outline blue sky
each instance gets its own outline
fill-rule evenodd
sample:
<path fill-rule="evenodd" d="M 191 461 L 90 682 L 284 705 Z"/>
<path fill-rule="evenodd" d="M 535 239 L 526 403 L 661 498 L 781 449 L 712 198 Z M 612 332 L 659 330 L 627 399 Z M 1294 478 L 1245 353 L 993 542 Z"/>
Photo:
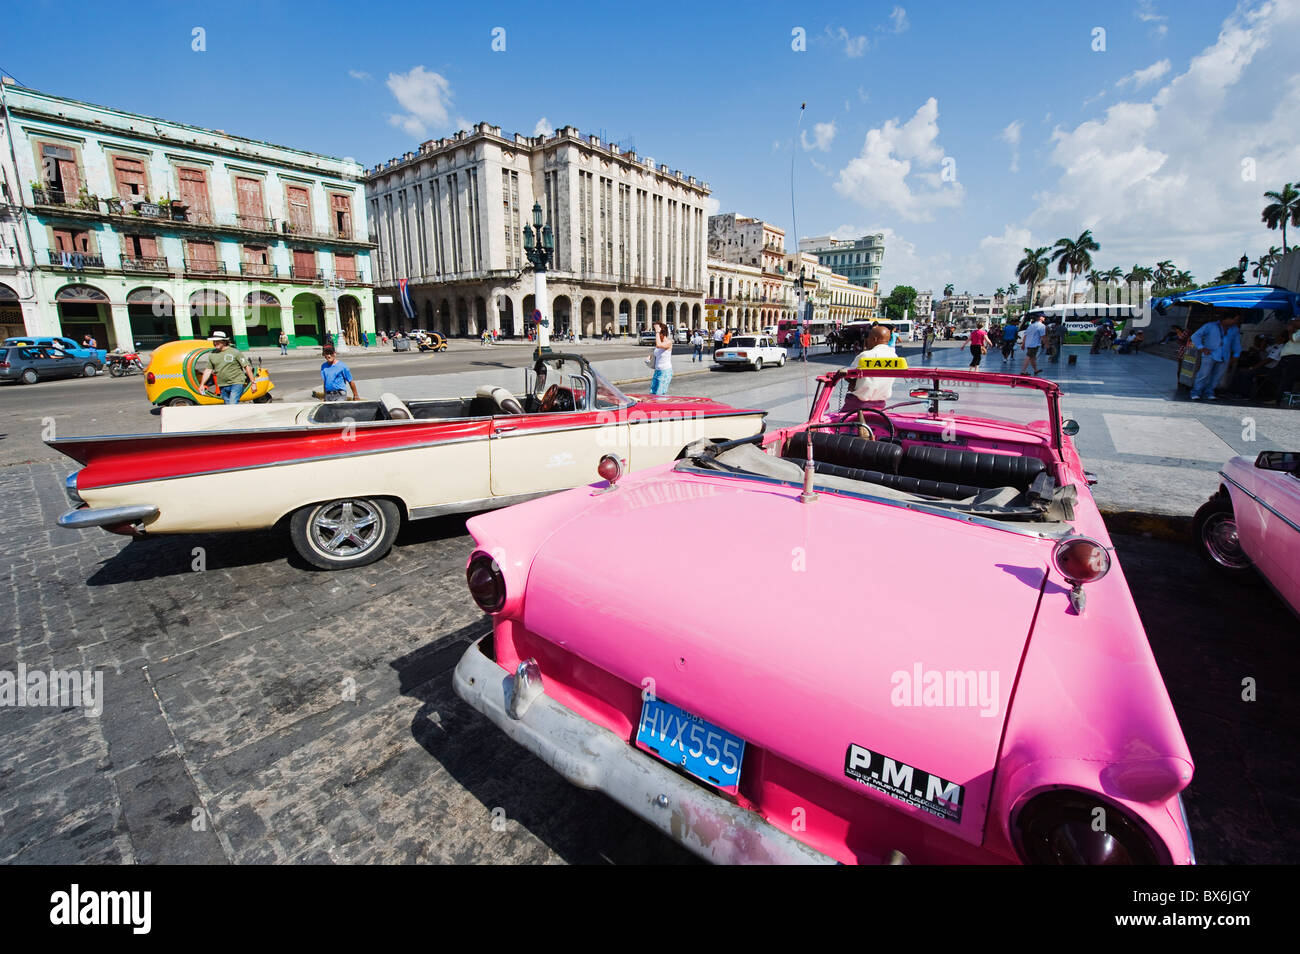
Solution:
<path fill-rule="evenodd" d="M 1253 257 L 1281 240 L 1258 223 L 1263 191 L 1300 178 L 1300 59 L 1300 0 L 1119 0 L 1067 7 L 1022 2 L 690 5 L 466 4 L 149 4 L 122 10 L 62 0 L 22 4 L 9 11 L 0 68 L 36 89 L 374 164 L 467 123 L 488 120 L 509 133 L 567 124 L 634 144 L 638 152 L 710 182 L 720 210 L 761 216 L 791 231 L 790 168 L 794 152 L 799 235 L 887 233 L 884 282 L 985 291 L 1008 282 L 1022 248 L 1090 228 L 1102 246 L 1098 266 L 1148 264 L 1167 256 L 1206 280 L 1247 251 Z M 505 29 L 505 52 L 491 49 L 497 27 Z M 206 50 L 193 51 L 193 29 L 203 29 Z M 806 49 L 796 52 L 794 30 L 802 28 Z M 808 102 L 799 137 L 795 136 L 802 101 Z"/>

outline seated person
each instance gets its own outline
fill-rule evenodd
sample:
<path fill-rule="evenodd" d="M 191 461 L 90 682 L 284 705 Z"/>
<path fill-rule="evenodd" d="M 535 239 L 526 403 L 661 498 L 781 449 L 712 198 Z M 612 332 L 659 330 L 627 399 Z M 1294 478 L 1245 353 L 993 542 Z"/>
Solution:
<path fill-rule="evenodd" d="M 846 397 L 844 405 L 840 409 L 841 413 L 851 412 L 864 408 L 884 408 L 892 393 L 894 379 L 863 377 L 855 381 L 853 389 Z M 862 366 L 864 359 L 897 357 L 895 350 L 888 345 L 892 331 L 884 326 L 876 325 L 871 328 L 867 337 L 867 347 L 855 357 L 849 369 L 856 369 Z"/>

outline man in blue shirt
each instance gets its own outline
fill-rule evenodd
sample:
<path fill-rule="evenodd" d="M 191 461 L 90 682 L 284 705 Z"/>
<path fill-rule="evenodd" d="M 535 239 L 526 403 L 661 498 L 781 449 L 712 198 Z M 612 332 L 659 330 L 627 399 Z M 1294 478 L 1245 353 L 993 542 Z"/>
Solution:
<path fill-rule="evenodd" d="M 1227 369 L 1235 364 L 1242 351 L 1240 333 L 1238 327 L 1239 317 L 1226 315 L 1217 321 L 1206 323 L 1190 337 L 1190 346 L 1198 350 L 1201 356 L 1201 362 L 1191 389 L 1191 400 L 1214 400 L 1216 396 L 1214 392 L 1215 387 Z"/>
<path fill-rule="evenodd" d="M 323 351 L 324 362 L 321 367 L 325 401 L 339 401 L 347 399 L 345 385 L 350 386 L 353 400 L 359 400 L 359 395 L 349 368 L 338 359 L 334 347 L 324 346 Z"/>
<path fill-rule="evenodd" d="M 1032 363 L 1034 376 L 1041 374 L 1037 361 L 1037 356 L 1043 340 L 1046 334 L 1046 326 L 1040 314 L 1025 328 L 1022 349 L 1027 353 L 1020 372 L 1021 376 L 1025 374 Z"/>

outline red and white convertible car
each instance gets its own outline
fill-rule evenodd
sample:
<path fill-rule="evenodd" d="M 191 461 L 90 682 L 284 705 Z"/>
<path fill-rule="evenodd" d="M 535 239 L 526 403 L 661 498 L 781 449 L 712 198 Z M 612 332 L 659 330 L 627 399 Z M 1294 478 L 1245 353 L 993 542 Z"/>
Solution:
<path fill-rule="evenodd" d="M 1192 778 L 1192 760 L 1070 435 L 1078 426 L 1059 417 L 1057 385 L 1038 378 L 955 370 L 854 370 L 822 375 L 808 423 L 734 441 L 691 445 L 680 461 L 624 477 L 613 455 L 600 463 L 601 483 L 469 520 L 477 545 L 466 566 L 471 595 L 493 619 L 493 633 L 468 648 L 454 673 L 457 692 L 509 736 L 577 785 L 602 791 L 669 837 L 710 860 L 732 862 L 1185 864 L 1194 856 L 1179 794 Z M 864 375 L 896 378 L 910 399 L 842 421 L 843 390 Z M 707 587 L 675 587 L 683 538 L 725 538 L 727 547 L 707 556 Z M 621 540 L 638 545 L 602 554 L 598 542 Z"/>
<path fill-rule="evenodd" d="M 161 434 L 54 439 L 48 444 L 85 466 L 67 478 L 66 489 L 74 508 L 58 520 L 67 528 L 99 527 L 132 536 L 259 529 L 286 523 L 295 548 L 307 562 L 327 569 L 366 565 L 388 553 L 402 521 L 500 507 L 586 483 L 602 455 L 616 454 L 638 469 L 671 461 L 684 445 L 703 437 L 736 438 L 762 428 L 766 411 L 737 409 L 703 398 L 626 395 L 577 354 L 552 354 L 524 371 L 524 390 L 518 395 L 501 386 L 481 386 L 474 397 L 403 401 L 389 393 L 375 401 L 163 408 Z"/>

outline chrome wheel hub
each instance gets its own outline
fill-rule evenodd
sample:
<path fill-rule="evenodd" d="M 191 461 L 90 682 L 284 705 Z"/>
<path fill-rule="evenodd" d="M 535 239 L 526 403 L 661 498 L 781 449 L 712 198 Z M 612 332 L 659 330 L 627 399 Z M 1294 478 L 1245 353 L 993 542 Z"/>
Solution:
<path fill-rule="evenodd" d="M 318 509 L 311 520 L 310 533 L 313 545 L 321 552 L 331 556 L 344 558 L 358 556 L 374 546 L 383 534 L 383 516 L 373 505 L 363 500 L 344 500 L 331 503 Z"/>
<path fill-rule="evenodd" d="M 1227 568 L 1236 569 L 1248 568 L 1252 563 L 1241 548 L 1234 517 L 1224 514 L 1218 514 L 1207 520 L 1202 529 L 1202 540 L 1208 553 L 1215 562 Z"/>

